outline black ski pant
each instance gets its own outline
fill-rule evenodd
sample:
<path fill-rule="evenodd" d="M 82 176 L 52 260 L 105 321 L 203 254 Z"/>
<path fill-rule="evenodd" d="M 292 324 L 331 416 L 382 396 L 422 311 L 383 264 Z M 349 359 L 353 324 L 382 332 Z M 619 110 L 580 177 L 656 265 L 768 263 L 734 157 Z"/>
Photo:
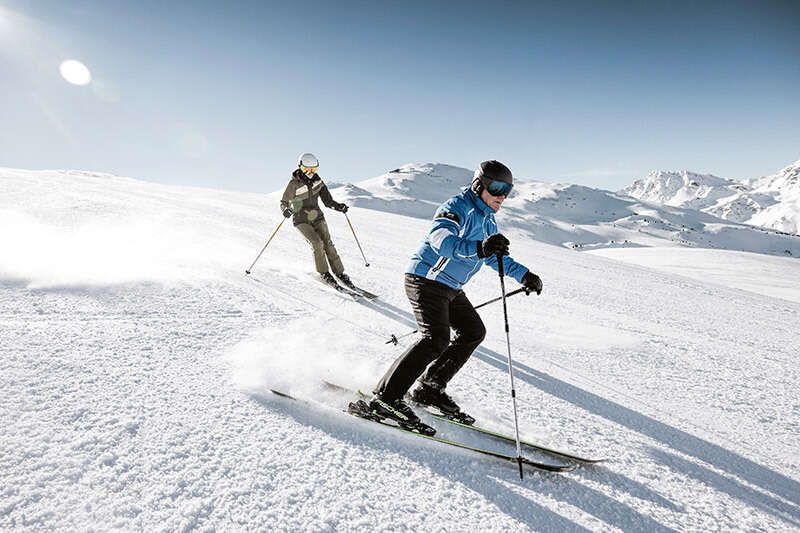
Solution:
<path fill-rule="evenodd" d="M 445 387 L 485 337 L 486 329 L 480 317 L 462 290 L 457 290 L 435 281 L 411 274 L 405 274 L 405 291 L 410 302 L 422 337 L 404 352 L 392 365 L 378 384 L 375 391 L 384 401 L 393 401 L 404 396 L 413 383 L 425 373 L 421 381 L 436 387 Z M 455 331 L 455 339 L 450 340 L 451 326 Z"/>

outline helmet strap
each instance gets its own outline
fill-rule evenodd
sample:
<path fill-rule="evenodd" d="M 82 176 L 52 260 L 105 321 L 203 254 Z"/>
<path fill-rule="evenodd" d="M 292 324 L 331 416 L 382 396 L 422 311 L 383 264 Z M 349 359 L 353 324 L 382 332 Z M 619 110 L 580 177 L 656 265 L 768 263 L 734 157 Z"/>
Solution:
<path fill-rule="evenodd" d="M 470 187 L 473 193 L 480 197 L 484 189 L 484 186 L 479 177 L 472 180 L 471 187 Z"/>

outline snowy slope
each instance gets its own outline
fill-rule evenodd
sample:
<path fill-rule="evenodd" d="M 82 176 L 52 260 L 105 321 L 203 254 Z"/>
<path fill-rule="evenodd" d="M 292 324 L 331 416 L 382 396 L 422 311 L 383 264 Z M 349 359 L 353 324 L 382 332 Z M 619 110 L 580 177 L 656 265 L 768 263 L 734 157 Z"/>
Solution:
<path fill-rule="evenodd" d="M 518 179 L 511 197 L 505 202 L 502 217 L 507 227 L 513 227 L 540 241 L 579 250 L 622 247 L 663 246 L 728 249 L 784 256 L 800 257 L 800 237 L 729 221 L 689 208 L 665 206 L 615 194 L 609 191 L 571 184 L 555 184 Z M 403 213 L 411 216 L 430 219 L 438 205 L 471 181 L 472 171 L 441 164 L 409 164 L 378 177 L 340 187 L 338 192 L 349 204 L 382 211 Z M 706 177 L 706 184 L 720 178 Z"/>
<path fill-rule="evenodd" d="M 520 483 L 514 468 L 362 423 L 338 411 L 347 398 L 323 396 L 317 385 L 321 377 L 368 389 L 402 348 L 384 345 L 387 334 L 405 332 L 414 325 L 402 287 L 402 268 L 429 222 L 402 214 L 355 207 L 349 213 L 372 266 L 365 268 L 342 215 L 326 210 L 332 234 L 353 278 L 384 296 L 375 305 L 349 301 L 314 284 L 308 247 L 292 227 L 283 227 L 249 278 L 243 273 L 280 219 L 272 196 L 161 186 L 104 174 L 0 170 L 0 410 L 0 530 L 130 530 L 433 531 L 736 530 L 800 530 L 800 488 L 797 344 L 799 303 L 689 278 L 573 251 L 534 240 L 521 228 L 510 228 L 513 256 L 543 275 L 543 296 L 508 299 L 522 433 L 531 439 L 613 458 L 608 464 L 563 475 L 531 474 Z M 481 310 L 489 332 L 486 341 L 451 386 L 453 394 L 476 415 L 499 428 L 511 427 L 502 314 L 496 305 Z M 494 271 L 481 271 L 466 292 L 475 303 L 498 295 Z M 322 398 L 329 407 L 308 408 L 269 394 L 270 386 Z M 798 280 L 800 262 L 786 260 L 771 264 L 772 276 Z"/>
<path fill-rule="evenodd" d="M 659 248 L 610 248 L 593 250 L 589 253 L 657 269 L 666 272 L 676 274 L 711 283 L 724 285 L 732 288 L 751 291 L 757 293 L 800 303 L 800 284 L 797 279 L 791 276 L 786 276 L 786 272 L 791 272 L 797 259 L 723 250 Z"/>
<path fill-rule="evenodd" d="M 701 175 L 689 172 L 653 172 L 619 192 L 637 199 L 664 205 L 697 209 L 724 219 L 772 229 L 793 234 L 800 234 L 800 160 L 772 175 L 739 182 L 708 175 Z"/>

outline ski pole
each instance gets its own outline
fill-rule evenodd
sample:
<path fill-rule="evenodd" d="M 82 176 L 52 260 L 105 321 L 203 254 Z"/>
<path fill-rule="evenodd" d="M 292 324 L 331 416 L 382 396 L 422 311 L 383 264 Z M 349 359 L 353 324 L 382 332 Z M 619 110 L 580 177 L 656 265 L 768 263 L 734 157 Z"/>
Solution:
<path fill-rule="evenodd" d="M 365 263 L 366 268 L 367 267 L 371 266 L 370 265 L 365 256 L 356 234 L 352 225 L 346 212 L 344 214 L 345 216 L 352 233 L 353 233 L 356 242 L 358 246 Z"/>
<path fill-rule="evenodd" d="M 511 388 L 511 394 L 513 409 L 515 428 L 515 434 L 517 457 L 519 468 L 520 479 L 523 479 L 523 467 L 519 434 L 515 387 L 514 383 L 509 332 L 508 316 L 506 300 L 504 277 L 504 271 L 503 256 L 497 253 L 498 269 L 502 295 L 505 330 L 507 341 L 508 365 Z"/>
<path fill-rule="evenodd" d="M 526 287 L 522 287 L 504 295 L 507 298 L 517 294 L 524 292 L 529 295 L 529 291 Z M 475 307 L 475 309 L 478 309 L 489 304 L 502 300 L 504 296 L 500 296 L 487 301 Z"/>
<path fill-rule="evenodd" d="M 418 328 L 414 330 L 398 337 L 392 334 L 389 340 L 384 343 L 386 344 L 398 344 L 398 340 L 406 337 L 418 332 Z M 504 298 L 502 296 L 494 298 L 474 307 L 476 310 L 487 305 L 498 301 Z M 510 297 L 517 294 L 524 292 L 528 295 L 530 291 L 524 287 L 522 287 L 505 295 L 506 297 Z"/>
<path fill-rule="evenodd" d="M 286 218 L 284 218 L 273 232 L 260 252 L 249 268 L 245 271 L 248 276 L 251 272 L 251 270 L 263 253 L 284 222 L 285 222 Z"/>

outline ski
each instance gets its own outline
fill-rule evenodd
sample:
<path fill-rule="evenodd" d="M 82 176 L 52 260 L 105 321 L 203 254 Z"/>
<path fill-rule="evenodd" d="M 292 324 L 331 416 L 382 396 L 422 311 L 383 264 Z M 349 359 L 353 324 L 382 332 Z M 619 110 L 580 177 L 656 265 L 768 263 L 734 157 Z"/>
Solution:
<path fill-rule="evenodd" d="M 337 282 L 327 282 L 323 280 L 318 280 L 325 286 L 331 288 L 335 290 L 339 293 L 343 295 L 349 296 L 352 300 L 358 300 L 363 297 L 360 293 L 356 292 L 341 284 Z"/>
<path fill-rule="evenodd" d="M 357 286 L 351 282 L 349 283 L 342 283 L 343 286 L 350 290 L 358 293 L 365 298 L 371 300 L 378 298 L 378 295 L 375 294 Z"/>
<path fill-rule="evenodd" d="M 380 296 L 359 287 L 355 287 L 356 290 L 365 298 L 369 300 L 373 300 L 378 298 Z"/>
<path fill-rule="evenodd" d="M 587 458 L 568 452 L 533 443 L 520 440 L 520 444 L 529 448 L 560 458 L 585 464 L 597 464 L 607 460 L 603 458 Z M 495 432 L 483 427 L 472 425 L 468 425 L 438 413 L 433 412 L 426 408 L 424 409 L 434 418 L 439 419 L 464 428 L 470 429 L 497 439 L 512 443 L 516 442 L 516 437 Z"/>
<path fill-rule="evenodd" d="M 588 458 L 573 453 L 526 441 L 521 439 L 520 444 L 534 450 L 567 460 L 589 465 L 603 462 L 607 459 L 601 458 Z M 474 425 L 468 425 L 431 410 L 425 406 L 415 403 L 433 417 L 464 428 L 473 430 L 500 440 L 515 443 L 516 440 L 514 436 L 499 433 L 489 429 Z M 323 381 L 325 385 L 335 389 L 352 393 L 354 392 L 363 398 L 368 397 L 361 390 L 355 391 L 327 381 Z"/>
<path fill-rule="evenodd" d="M 358 415 L 345 410 L 344 412 L 350 415 L 368 422 L 373 422 L 396 430 L 460 449 L 471 451 L 477 453 L 515 464 L 521 459 L 515 456 L 476 447 L 460 442 L 416 432 L 388 422 Z M 535 469 L 550 472 L 563 473 L 575 470 L 576 465 L 572 464 L 554 464 L 535 461 L 522 457 L 521 460 L 522 464 Z M 311 403 L 310 401 L 301 399 L 280 391 L 270 389 L 270 391 L 278 396 L 295 401 L 300 401 L 306 403 Z"/>
<path fill-rule="evenodd" d="M 551 472 L 569 472 L 574 470 L 578 467 L 573 464 L 567 464 L 563 463 L 557 464 L 534 461 L 524 457 L 519 458 L 515 456 L 473 446 L 460 442 L 422 433 L 382 420 L 360 415 L 349 410 L 344 411 L 353 416 L 407 433 L 413 435 L 444 444 L 458 448 L 467 450 L 516 464 L 520 461 L 525 465 L 535 469 Z"/>

